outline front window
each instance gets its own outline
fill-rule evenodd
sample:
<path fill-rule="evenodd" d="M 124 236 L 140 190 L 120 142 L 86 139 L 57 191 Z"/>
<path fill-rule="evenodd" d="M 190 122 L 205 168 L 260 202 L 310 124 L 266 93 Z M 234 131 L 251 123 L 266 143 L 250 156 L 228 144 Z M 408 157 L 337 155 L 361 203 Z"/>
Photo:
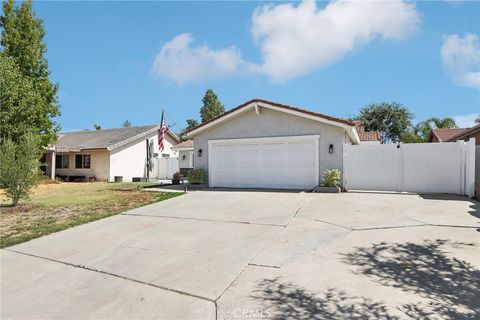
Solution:
<path fill-rule="evenodd" d="M 59 154 L 61 155 L 56 155 L 55 163 L 55 167 L 58 169 L 68 169 L 69 167 L 69 155 L 67 154 Z"/>
<path fill-rule="evenodd" d="M 91 159 L 89 154 L 79 154 L 75 155 L 75 168 L 80 169 L 86 169 L 90 168 Z"/>

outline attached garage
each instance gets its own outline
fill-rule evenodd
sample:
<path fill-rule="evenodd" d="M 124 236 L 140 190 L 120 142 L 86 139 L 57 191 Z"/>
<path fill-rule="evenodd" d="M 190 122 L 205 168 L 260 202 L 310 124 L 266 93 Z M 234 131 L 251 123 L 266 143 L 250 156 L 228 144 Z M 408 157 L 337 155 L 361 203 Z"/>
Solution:
<path fill-rule="evenodd" d="M 257 188 L 300 189 L 313 188 L 319 184 L 319 135 L 304 136 L 277 137 L 261 138 L 214 140 L 209 140 L 209 187 Z"/>
<path fill-rule="evenodd" d="M 208 187 L 287 189 L 310 189 L 320 184 L 323 171 L 330 169 L 343 170 L 343 144 L 356 144 L 360 142 L 354 123 L 341 119 L 256 98 L 183 133 L 184 137 L 194 140 L 194 168 L 208 171 Z"/>

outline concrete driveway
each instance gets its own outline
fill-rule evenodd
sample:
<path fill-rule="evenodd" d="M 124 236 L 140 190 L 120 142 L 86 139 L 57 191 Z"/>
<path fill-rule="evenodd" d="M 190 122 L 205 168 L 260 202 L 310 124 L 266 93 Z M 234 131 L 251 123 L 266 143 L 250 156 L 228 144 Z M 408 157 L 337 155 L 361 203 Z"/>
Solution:
<path fill-rule="evenodd" d="M 392 319 L 415 318 L 473 318 L 480 313 L 480 298 L 477 291 L 480 286 L 479 255 L 480 204 L 462 197 L 359 193 L 322 194 L 268 192 L 199 191 L 34 240 L 1 251 L 1 319 L 130 319 L 137 318 L 160 319 L 291 319 L 378 318 Z"/>

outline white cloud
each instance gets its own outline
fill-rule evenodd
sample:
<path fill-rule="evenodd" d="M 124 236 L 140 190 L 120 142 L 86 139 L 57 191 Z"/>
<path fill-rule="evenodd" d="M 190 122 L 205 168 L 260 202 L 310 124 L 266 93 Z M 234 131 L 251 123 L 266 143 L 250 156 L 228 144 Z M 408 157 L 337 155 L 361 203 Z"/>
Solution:
<path fill-rule="evenodd" d="M 402 0 L 380 1 L 348 1 L 339 0 L 330 2 L 324 9 L 319 9 L 314 1 L 305 1 L 296 6 L 292 4 L 269 5 L 260 7 L 255 10 L 252 19 L 252 33 L 254 38 L 260 45 L 264 62 L 257 67 L 258 71 L 269 75 L 274 81 L 283 82 L 303 75 L 336 62 L 349 52 L 377 38 L 388 39 L 402 39 L 409 35 L 417 29 L 420 23 L 420 18 L 413 3 L 408 3 Z"/>
<path fill-rule="evenodd" d="M 192 34 L 185 33 L 177 36 L 170 41 L 164 44 L 154 59 L 153 72 L 157 76 L 172 80 L 179 84 L 183 84 L 189 82 L 197 82 L 227 76 L 236 73 L 242 61 L 239 51 L 234 47 L 224 48 L 216 50 L 212 49 L 205 45 L 194 47 L 190 46 L 193 40 Z"/>
<path fill-rule="evenodd" d="M 441 51 L 441 55 L 444 66 L 448 73 L 453 77 L 454 81 L 460 85 L 480 89 L 480 42 L 477 34 L 467 33 L 463 38 L 457 34 L 448 35 L 444 36 Z"/>
<path fill-rule="evenodd" d="M 453 117 L 458 127 L 463 128 L 467 128 L 472 127 L 476 125 L 475 120 L 476 119 L 479 117 L 480 117 L 480 113 L 476 113 L 474 114 L 465 115 L 461 115 L 453 116 Z"/>

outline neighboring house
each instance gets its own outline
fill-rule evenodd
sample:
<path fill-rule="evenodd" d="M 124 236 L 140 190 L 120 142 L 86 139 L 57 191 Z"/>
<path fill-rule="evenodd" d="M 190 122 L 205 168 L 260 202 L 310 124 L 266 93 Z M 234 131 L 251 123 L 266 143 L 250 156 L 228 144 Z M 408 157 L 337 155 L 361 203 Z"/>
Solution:
<path fill-rule="evenodd" d="M 176 145 L 179 141 L 178 137 L 169 132 L 166 136 L 165 149 L 159 155 L 158 140 L 158 125 L 146 126 L 121 128 L 113 129 L 61 133 L 58 140 L 54 146 L 50 147 L 45 157 L 46 166 L 46 174 L 53 178 L 57 177 L 66 178 L 71 181 L 88 179 L 93 178 L 99 181 L 114 181 L 116 176 L 122 176 L 124 181 L 131 181 L 135 177 L 147 177 L 146 163 L 147 153 L 147 142 L 153 145 L 154 157 L 165 157 L 176 156 L 176 151 L 171 150 L 172 146 Z M 151 177 L 155 177 L 157 172 L 155 168 L 147 174 Z"/>
<path fill-rule="evenodd" d="M 465 132 L 469 128 L 451 128 L 447 129 L 433 129 L 430 134 L 427 142 L 446 142 L 455 137 Z"/>
<path fill-rule="evenodd" d="M 254 99 L 184 132 L 184 137 L 192 139 L 195 158 L 194 168 L 200 168 L 208 171 L 209 187 L 269 188 L 300 189 L 312 188 L 320 184 L 323 171 L 330 169 L 343 169 L 343 144 L 357 144 L 361 142 L 354 123 L 350 121 L 260 99 Z"/>
<path fill-rule="evenodd" d="M 358 120 L 354 120 L 353 123 L 355 124 L 356 128 L 357 131 L 362 144 L 380 144 L 381 142 L 381 135 L 379 131 L 365 131 L 365 129 L 362 121 Z"/>
<path fill-rule="evenodd" d="M 179 169 L 181 173 L 186 174 L 188 174 L 189 171 L 193 169 L 194 165 L 194 157 L 193 144 L 193 140 L 186 140 L 172 147 L 171 150 L 179 152 L 178 153 L 179 165 Z"/>

